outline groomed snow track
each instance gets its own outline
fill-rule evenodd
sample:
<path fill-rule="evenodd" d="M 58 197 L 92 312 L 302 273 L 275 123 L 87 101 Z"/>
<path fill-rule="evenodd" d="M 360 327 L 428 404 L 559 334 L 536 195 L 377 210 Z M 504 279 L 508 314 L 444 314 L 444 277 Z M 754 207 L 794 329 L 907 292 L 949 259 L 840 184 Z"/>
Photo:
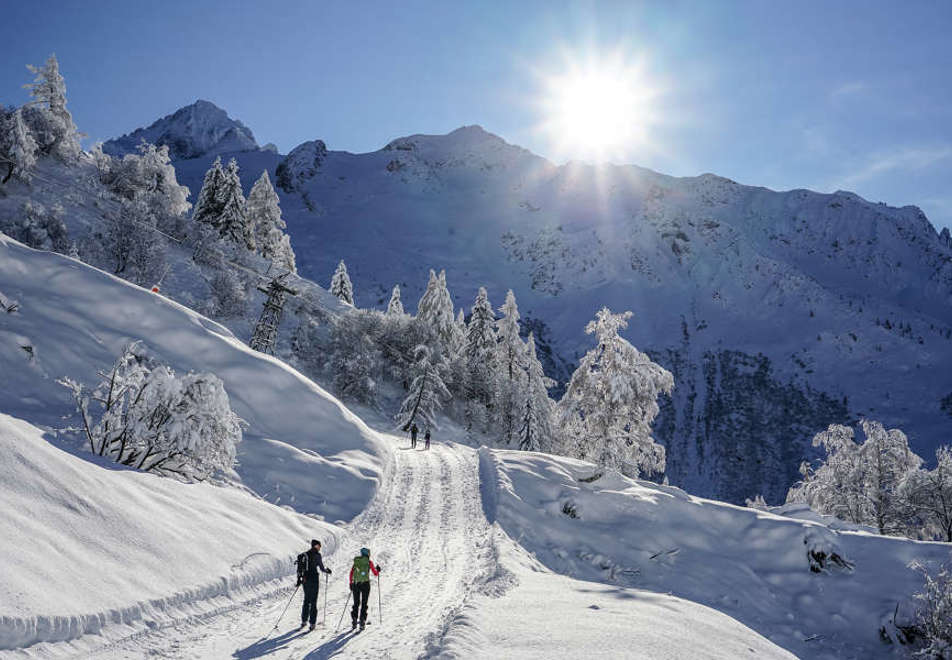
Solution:
<path fill-rule="evenodd" d="M 329 581 L 326 622 L 310 634 L 298 633 L 301 597 L 296 594 L 277 631 L 271 630 L 292 593 L 286 588 L 225 609 L 210 617 L 191 618 L 153 633 L 143 633 L 101 647 L 93 656 L 101 658 L 330 658 L 415 658 L 440 654 L 442 640 L 470 593 L 496 572 L 492 530 L 484 515 L 480 495 L 477 451 L 461 445 L 435 446 L 428 451 L 397 446 L 401 439 L 390 437 L 395 446 L 390 482 L 383 484 L 368 508 L 350 526 L 340 542 L 340 550 L 324 558 L 333 571 Z M 378 609 L 378 582 L 374 577 L 367 630 L 357 635 L 350 632 L 349 604 L 339 631 L 334 630 L 348 598 L 347 579 L 351 558 L 361 546 L 371 547 L 373 559 L 383 567 L 379 581 L 383 612 Z M 319 604 L 323 615 L 323 584 Z"/>

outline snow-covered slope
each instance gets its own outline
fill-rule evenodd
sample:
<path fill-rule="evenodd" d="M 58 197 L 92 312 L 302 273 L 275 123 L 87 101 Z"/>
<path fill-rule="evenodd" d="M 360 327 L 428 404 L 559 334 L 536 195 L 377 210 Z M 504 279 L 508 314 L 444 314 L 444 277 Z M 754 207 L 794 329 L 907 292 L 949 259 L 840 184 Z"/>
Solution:
<path fill-rule="evenodd" d="M 43 642 L 72 641 L 85 634 L 151 627 L 181 616 L 186 608 L 222 607 L 230 599 L 268 591 L 267 582 L 288 576 L 294 549 L 314 535 L 325 540 L 329 553 L 335 551 L 338 528 L 267 503 L 237 488 L 183 483 L 97 461 L 88 454 L 72 454 L 35 427 L 0 412 L 0 497 L 5 513 L 0 519 L 0 552 L 4 566 L 0 580 L 0 650 L 26 647 Z M 216 598 L 218 603 L 201 603 Z"/>
<path fill-rule="evenodd" d="M 894 615 L 899 626 L 912 624 L 916 608 L 910 597 L 922 588 L 922 577 L 907 564 L 916 559 L 932 569 L 952 557 L 952 544 L 918 542 L 859 531 L 837 531 L 819 522 L 801 520 L 689 496 L 679 489 L 598 474 L 594 465 L 564 457 L 481 448 L 479 453 L 484 506 L 489 517 L 546 569 L 578 579 L 669 594 L 719 610 L 801 658 L 862 659 L 891 656 L 896 645 L 881 638 L 895 634 Z M 811 553 L 825 553 L 825 567 L 818 572 L 811 571 Z M 837 566 L 830 558 L 834 552 L 851 566 Z"/>
<path fill-rule="evenodd" d="M 575 361 L 590 346 L 582 328 L 601 305 L 636 312 L 627 337 L 674 373 L 677 387 L 654 427 L 667 448 L 670 481 L 695 493 L 739 502 L 758 493 L 777 503 L 797 476 L 799 461 L 814 454 L 809 438 L 828 424 L 867 416 L 907 431 L 913 447 L 928 459 L 952 429 L 952 291 L 952 246 L 915 207 L 894 208 L 866 201 L 850 193 L 779 192 L 743 185 L 712 175 L 678 179 L 633 166 L 554 165 L 473 125 L 442 136 L 417 135 L 395 140 L 379 151 L 365 154 L 328 151 L 320 139 L 302 144 L 283 160 L 273 153 L 237 154 L 246 187 L 266 167 L 283 186 L 282 207 L 302 275 L 326 285 L 340 257 L 346 260 L 360 306 L 385 307 L 393 283 L 399 283 L 409 306 L 423 290 L 429 267 L 445 268 L 456 304 L 468 309 L 479 285 L 486 285 L 495 304 L 500 304 L 507 288 L 514 288 L 526 326 L 541 339 L 548 372 L 564 383 Z M 180 180 L 197 190 L 211 157 L 176 162 Z"/>
<path fill-rule="evenodd" d="M 59 254 L 32 250 L 0 234 L 0 293 L 21 303 L 17 312 L 0 317 L 0 369 L 5 381 L 0 393 L 0 410 L 48 429 L 74 424 L 72 400 L 56 380 L 66 377 L 92 384 L 99 370 L 108 368 L 125 345 L 140 339 L 156 357 L 178 371 L 212 371 L 223 380 L 233 408 L 249 425 L 239 449 L 237 473 L 242 483 L 266 499 L 332 520 L 348 520 L 361 511 L 373 495 L 386 467 L 378 436 L 333 397 L 284 363 L 251 350 L 224 327 L 169 300 Z"/>
<path fill-rule="evenodd" d="M 105 142 L 102 147 L 105 153 L 118 156 L 134 152 L 142 140 L 158 145 L 167 145 L 172 159 L 186 159 L 229 152 L 258 151 L 259 147 L 250 129 L 239 121 L 230 118 L 225 111 L 208 101 L 200 100 L 156 121 L 147 128 L 141 128 L 121 137 Z"/>

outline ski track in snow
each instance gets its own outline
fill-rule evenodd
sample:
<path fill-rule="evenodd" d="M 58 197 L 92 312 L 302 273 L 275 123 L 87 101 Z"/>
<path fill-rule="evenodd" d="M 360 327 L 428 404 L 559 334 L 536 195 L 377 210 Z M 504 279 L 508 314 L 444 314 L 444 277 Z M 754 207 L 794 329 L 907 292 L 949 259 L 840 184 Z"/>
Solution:
<path fill-rule="evenodd" d="M 442 640 L 472 589 L 493 572 L 492 532 L 483 512 L 480 496 L 477 453 L 462 445 L 434 445 L 430 451 L 394 448 L 395 464 L 390 483 L 383 484 L 369 507 L 352 522 L 339 544 L 342 549 L 324 561 L 335 572 L 330 576 L 325 623 L 321 625 L 324 603 L 323 583 L 317 630 L 306 634 L 297 631 L 302 593 L 296 592 L 276 631 L 269 632 L 290 598 L 290 588 L 245 602 L 208 617 L 195 617 L 155 632 L 141 633 L 100 648 L 95 658 L 263 658 L 418 658 L 438 653 Z M 372 559 L 383 567 L 379 581 L 383 612 L 382 621 L 378 605 L 378 580 L 373 578 L 368 615 L 369 626 L 362 634 L 350 632 L 349 603 L 339 631 L 334 630 L 348 599 L 347 580 L 351 559 L 363 545 L 372 549 Z M 388 436 L 394 444 L 401 442 L 396 436 Z"/>

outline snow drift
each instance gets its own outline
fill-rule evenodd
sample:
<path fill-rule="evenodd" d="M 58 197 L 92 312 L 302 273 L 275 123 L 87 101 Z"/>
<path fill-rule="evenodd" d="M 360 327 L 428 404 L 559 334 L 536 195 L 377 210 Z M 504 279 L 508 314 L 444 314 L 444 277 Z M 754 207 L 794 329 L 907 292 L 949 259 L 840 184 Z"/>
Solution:
<path fill-rule="evenodd" d="M 952 545 L 879 536 L 861 531 L 837 531 L 819 522 L 799 520 L 686 495 L 679 489 L 608 475 L 602 476 L 592 464 L 562 457 L 482 448 L 480 452 L 480 472 L 485 513 L 549 570 L 576 578 L 670 594 L 719 610 L 801 658 L 888 658 L 897 625 L 910 625 L 914 611 L 908 599 L 922 587 L 922 576 L 908 566 L 914 559 L 932 568 L 952 557 Z"/>

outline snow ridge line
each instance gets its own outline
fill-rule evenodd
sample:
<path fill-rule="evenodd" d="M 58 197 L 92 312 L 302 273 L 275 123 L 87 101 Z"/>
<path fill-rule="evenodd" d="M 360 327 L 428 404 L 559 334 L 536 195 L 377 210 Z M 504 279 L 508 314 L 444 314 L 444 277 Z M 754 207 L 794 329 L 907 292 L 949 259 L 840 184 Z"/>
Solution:
<path fill-rule="evenodd" d="M 271 559 L 260 563 L 252 570 L 235 575 L 223 576 L 211 583 L 183 590 L 166 597 L 140 601 L 131 605 L 94 613 L 68 616 L 46 615 L 25 618 L 8 616 L 0 616 L 0 650 L 24 649 L 39 643 L 73 641 L 85 635 L 99 633 L 109 624 L 133 625 L 140 622 L 150 626 L 154 625 L 146 620 L 157 616 L 173 620 L 178 618 L 168 613 L 199 602 L 222 597 L 233 598 L 243 592 L 268 582 L 288 577 L 292 572 L 292 555 L 282 558 L 267 555 Z"/>
<path fill-rule="evenodd" d="M 502 477 L 498 465 L 498 460 L 488 446 L 483 445 L 478 449 L 479 471 L 479 487 L 480 497 L 484 514 L 491 526 L 496 520 L 498 505 L 498 494 Z"/>

